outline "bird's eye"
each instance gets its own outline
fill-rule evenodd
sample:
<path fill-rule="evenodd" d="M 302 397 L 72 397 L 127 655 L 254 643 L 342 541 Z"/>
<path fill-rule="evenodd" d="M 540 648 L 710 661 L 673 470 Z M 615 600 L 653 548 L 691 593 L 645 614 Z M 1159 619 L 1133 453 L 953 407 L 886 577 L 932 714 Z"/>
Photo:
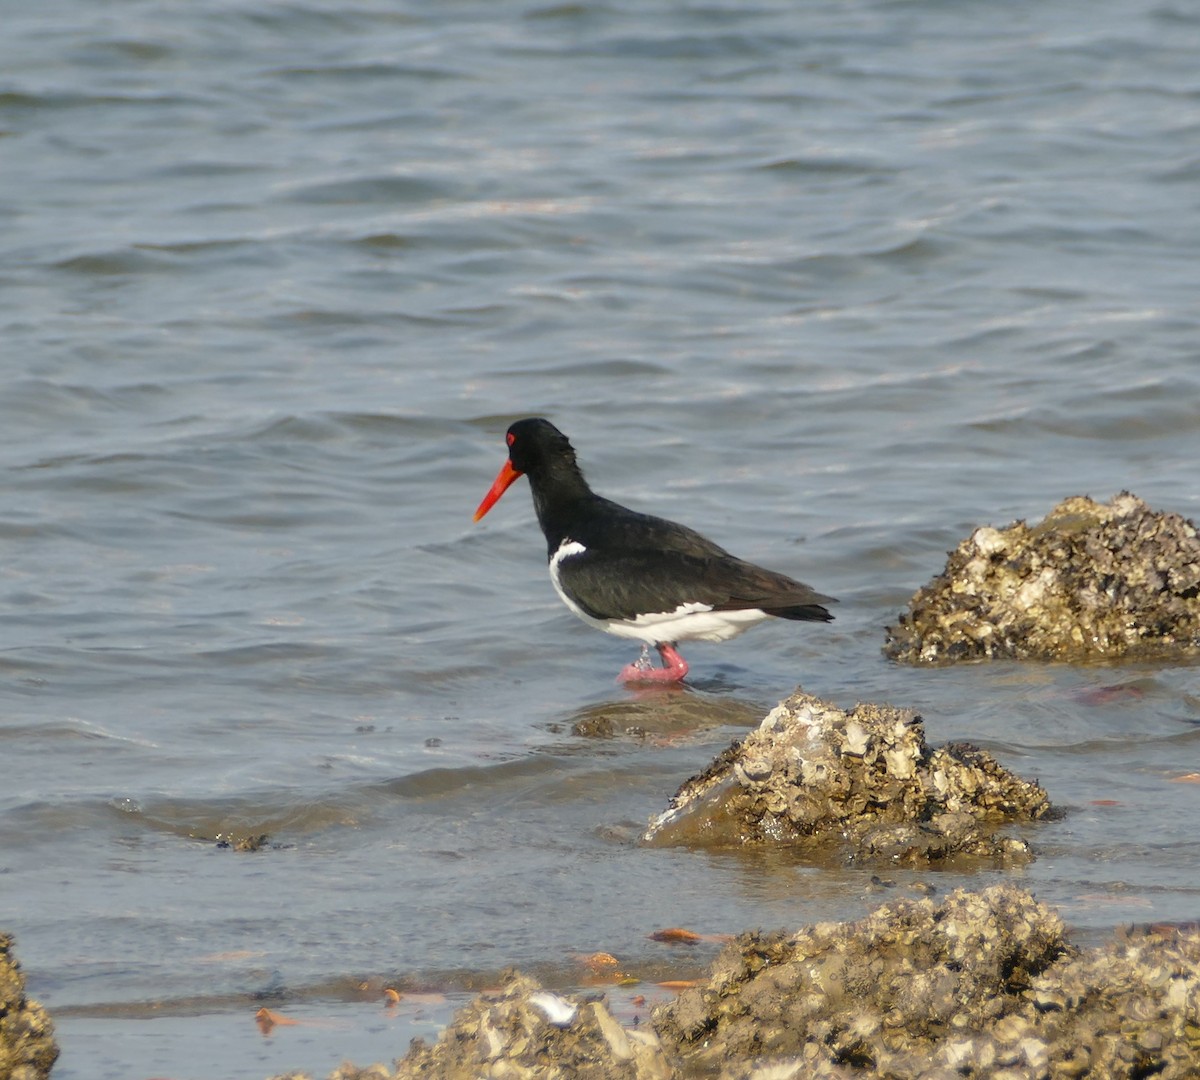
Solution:
<path fill-rule="evenodd" d="M 509 447 L 513 445 L 515 441 L 515 436 L 510 433 L 506 435 L 506 442 Z"/>

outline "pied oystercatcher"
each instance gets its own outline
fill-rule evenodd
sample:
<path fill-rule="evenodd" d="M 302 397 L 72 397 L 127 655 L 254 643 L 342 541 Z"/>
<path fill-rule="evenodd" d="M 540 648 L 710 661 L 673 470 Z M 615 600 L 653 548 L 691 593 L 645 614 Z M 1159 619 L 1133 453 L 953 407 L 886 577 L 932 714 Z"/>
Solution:
<path fill-rule="evenodd" d="M 619 682 L 677 683 L 689 669 L 675 647 L 682 640 L 725 641 L 770 616 L 802 621 L 830 621 L 833 617 L 823 605 L 834 600 L 785 575 L 742 561 L 686 526 L 626 508 L 593 492 L 584 478 L 569 440 L 545 418 L 529 418 L 512 423 L 505 435 L 510 454 L 473 517 L 478 522 L 518 477 L 528 475 L 537 516 L 548 545 L 550 577 L 557 593 L 569 609 L 590 626 L 643 643 L 641 658 L 620 671 Z M 658 650 L 664 666 L 655 669 L 649 659 L 650 644 Z"/>

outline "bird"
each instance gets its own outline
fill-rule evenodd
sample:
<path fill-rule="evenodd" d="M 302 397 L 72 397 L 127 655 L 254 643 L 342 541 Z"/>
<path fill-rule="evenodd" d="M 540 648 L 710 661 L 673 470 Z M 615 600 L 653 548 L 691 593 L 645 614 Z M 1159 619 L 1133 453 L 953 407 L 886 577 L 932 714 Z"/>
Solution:
<path fill-rule="evenodd" d="M 834 618 L 824 605 L 837 601 L 788 576 L 741 560 L 686 525 L 627 508 L 594 492 L 586 481 L 569 439 L 547 419 L 534 417 L 516 421 L 506 430 L 507 458 L 473 516 L 477 523 L 520 476 L 528 476 L 536 515 L 547 544 L 550 579 L 557 594 L 569 610 L 590 626 L 643 644 L 640 658 L 623 668 L 616 679 L 623 684 L 674 684 L 683 680 L 690 668 L 676 648 L 682 640 L 725 641 L 770 617 L 801 621 L 827 622 Z M 662 667 L 653 666 L 649 647 L 657 649 Z"/>

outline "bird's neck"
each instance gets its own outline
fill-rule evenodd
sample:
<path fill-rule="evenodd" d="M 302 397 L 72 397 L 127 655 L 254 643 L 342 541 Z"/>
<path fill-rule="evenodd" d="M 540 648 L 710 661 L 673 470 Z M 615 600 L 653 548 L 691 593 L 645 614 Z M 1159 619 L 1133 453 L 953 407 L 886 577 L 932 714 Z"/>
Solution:
<path fill-rule="evenodd" d="M 598 499 L 587 483 L 577 465 L 571 461 L 559 461 L 552 467 L 529 476 L 536 515 L 552 555 L 567 537 L 573 525 L 579 523 L 583 509 Z"/>

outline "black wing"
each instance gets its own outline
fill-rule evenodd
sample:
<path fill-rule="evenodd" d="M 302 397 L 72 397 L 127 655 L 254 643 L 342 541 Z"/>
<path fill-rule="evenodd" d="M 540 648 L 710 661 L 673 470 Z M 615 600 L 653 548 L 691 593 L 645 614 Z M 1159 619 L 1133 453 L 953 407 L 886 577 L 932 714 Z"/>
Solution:
<path fill-rule="evenodd" d="M 559 582 L 566 593 L 591 617 L 604 620 L 627 620 L 643 614 L 673 611 L 685 604 L 698 603 L 717 610 L 761 609 L 785 618 L 827 620 L 833 617 L 820 605 L 836 601 L 793 579 L 740 560 L 698 537 L 718 554 L 693 555 L 675 550 L 618 550 L 610 553 L 590 549 L 564 559 L 558 566 Z"/>

